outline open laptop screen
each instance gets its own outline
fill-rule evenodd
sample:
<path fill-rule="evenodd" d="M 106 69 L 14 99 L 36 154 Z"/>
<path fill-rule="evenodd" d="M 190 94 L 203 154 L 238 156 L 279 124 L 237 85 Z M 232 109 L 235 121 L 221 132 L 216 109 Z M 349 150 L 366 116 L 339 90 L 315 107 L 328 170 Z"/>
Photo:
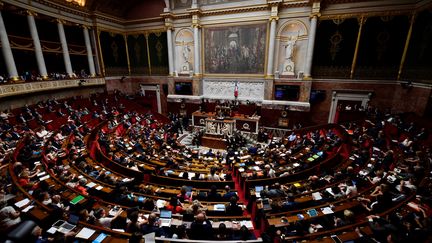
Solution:
<path fill-rule="evenodd" d="M 160 214 L 160 218 L 168 218 L 168 219 L 172 217 L 172 212 L 167 210 L 161 210 Z"/>

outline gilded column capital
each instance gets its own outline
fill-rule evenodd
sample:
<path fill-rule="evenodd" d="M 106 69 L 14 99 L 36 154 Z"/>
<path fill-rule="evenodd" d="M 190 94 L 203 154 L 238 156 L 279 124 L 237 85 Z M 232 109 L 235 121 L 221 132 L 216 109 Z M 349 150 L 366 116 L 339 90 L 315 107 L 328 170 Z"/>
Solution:
<path fill-rule="evenodd" d="M 66 22 L 66 21 L 62 19 L 57 18 L 55 21 L 58 23 L 62 24 L 63 26 Z"/>
<path fill-rule="evenodd" d="M 167 26 L 165 26 L 165 30 L 168 31 L 168 30 L 173 31 L 174 31 L 174 27 L 171 25 Z"/>
<path fill-rule="evenodd" d="M 35 12 L 31 10 L 27 10 L 25 11 L 28 16 L 32 16 L 36 17 L 38 14 Z"/>
<path fill-rule="evenodd" d="M 192 24 L 191 27 L 194 28 L 198 28 L 198 29 L 202 27 L 200 24 Z"/>
<path fill-rule="evenodd" d="M 367 19 L 367 17 L 365 16 L 361 16 L 357 18 L 359 26 L 360 25 L 361 26 L 365 24 Z"/>
<path fill-rule="evenodd" d="M 310 19 L 315 18 L 320 18 L 321 17 L 321 13 L 319 12 L 315 12 L 313 13 L 312 13 L 309 15 Z"/>
<path fill-rule="evenodd" d="M 277 16 L 270 16 L 269 21 L 270 22 L 274 21 L 278 21 L 279 19 L 279 17 Z"/>

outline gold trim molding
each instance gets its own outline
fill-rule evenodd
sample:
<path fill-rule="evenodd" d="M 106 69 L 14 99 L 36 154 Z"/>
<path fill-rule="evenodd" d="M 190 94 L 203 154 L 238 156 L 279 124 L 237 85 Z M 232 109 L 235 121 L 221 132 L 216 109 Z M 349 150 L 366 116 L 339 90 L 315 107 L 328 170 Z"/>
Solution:
<path fill-rule="evenodd" d="M 24 94 L 44 91 L 51 90 L 63 89 L 68 88 L 76 88 L 80 87 L 80 82 L 82 86 L 94 86 L 105 85 L 105 78 L 91 78 L 89 79 L 84 79 L 87 81 L 83 83 L 79 81 L 82 79 L 58 80 L 53 81 L 33 82 L 25 83 L 27 82 L 11 84 L 0 85 L 0 98 Z M 20 79 L 14 80 L 16 81 Z"/>

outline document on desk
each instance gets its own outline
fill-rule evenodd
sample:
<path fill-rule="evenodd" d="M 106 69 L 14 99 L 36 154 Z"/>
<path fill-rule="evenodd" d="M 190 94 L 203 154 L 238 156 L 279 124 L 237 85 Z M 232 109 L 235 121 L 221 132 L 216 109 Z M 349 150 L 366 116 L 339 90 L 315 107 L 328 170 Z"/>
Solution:
<path fill-rule="evenodd" d="M 85 185 L 87 186 L 85 187 L 92 188 L 97 185 L 95 184 L 97 183 L 91 182 Z"/>
<path fill-rule="evenodd" d="M 31 209 L 34 208 L 34 205 L 29 205 L 31 206 L 28 206 L 21 211 L 23 212 L 27 212 Z"/>
<path fill-rule="evenodd" d="M 51 177 L 49 176 L 51 175 L 46 175 L 44 176 L 39 178 L 40 181 L 43 181 Z"/>
<path fill-rule="evenodd" d="M 98 186 L 94 189 L 99 190 L 103 189 L 103 186 Z"/>
<path fill-rule="evenodd" d="M 89 239 L 95 232 L 96 231 L 85 227 L 74 237 L 84 239 Z"/>
<path fill-rule="evenodd" d="M 166 201 L 164 200 L 158 199 L 156 202 L 157 209 L 158 208 L 163 208 L 165 205 Z"/>
<path fill-rule="evenodd" d="M 311 194 L 313 195 L 312 196 L 314 200 L 321 200 L 322 198 L 321 194 L 319 193 L 321 192 L 315 192 Z"/>
<path fill-rule="evenodd" d="M 223 204 L 215 204 L 214 207 L 214 211 L 225 211 L 225 205 Z"/>
<path fill-rule="evenodd" d="M 323 207 L 325 208 L 321 208 L 322 213 L 325 214 L 333 214 L 334 213 L 333 210 L 329 207 Z"/>
<path fill-rule="evenodd" d="M 28 198 L 26 198 L 20 201 L 15 203 L 15 206 L 19 208 L 20 208 L 28 204 L 30 201 Z"/>

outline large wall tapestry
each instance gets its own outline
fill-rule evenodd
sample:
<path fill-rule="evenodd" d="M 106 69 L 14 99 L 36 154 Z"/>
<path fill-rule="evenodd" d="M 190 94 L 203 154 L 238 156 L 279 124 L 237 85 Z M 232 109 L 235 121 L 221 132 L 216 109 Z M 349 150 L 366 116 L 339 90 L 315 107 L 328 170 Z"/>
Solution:
<path fill-rule="evenodd" d="M 150 33 L 148 37 L 150 61 L 151 75 L 164 75 L 168 74 L 168 55 L 167 36 L 167 32 L 158 32 L 154 33 Z"/>
<path fill-rule="evenodd" d="M 266 35 L 266 24 L 254 24 L 256 25 L 234 26 L 226 27 L 204 28 L 204 47 L 205 73 L 227 73 L 250 74 L 262 74 L 264 71 L 265 55 L 266 43 L 265 45 Z"/>
<path fill-rule="evenodd" d="M 147 48 L 146 38 L 145 38 L 144 34 L 139 34 L 135 35 L 129 35 L 127 40 L 128 40 L 129 57 L 130 59 L 131 73 L 134 74 L 143 74 L 148 75 L 149 73 L 149 68 Z"/>
<path fill-rule="evenodd" d="M 103 60 L 105 67 L 106 75 L 124 75 L 128 73 L 127 65 L 126 48 L 124 37 L 120 34 L 102 31 L 100 34 L 100 40 L 102 52 Z"/>

